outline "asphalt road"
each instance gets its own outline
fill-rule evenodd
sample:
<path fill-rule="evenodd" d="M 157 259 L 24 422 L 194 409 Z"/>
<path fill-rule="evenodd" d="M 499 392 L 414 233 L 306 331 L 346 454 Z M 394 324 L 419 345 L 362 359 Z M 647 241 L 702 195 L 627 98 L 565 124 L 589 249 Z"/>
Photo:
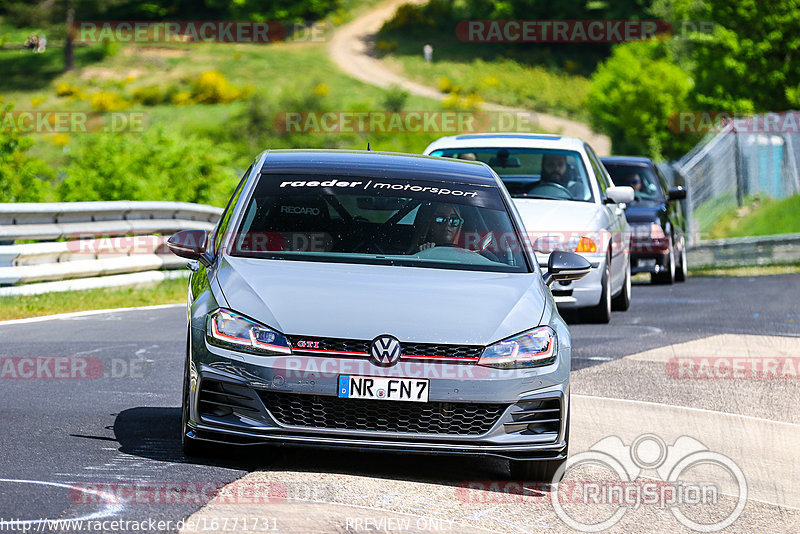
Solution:
<path fill-rule="evenodd" d="M 13 324 L 0 324 L 0 374 L 0 516 L 0 521 L 81 518 L 180 520 L 200 509 L 201 503 L 166 503 L 106 505 L 91 492 L 119 488 L 113 484 L 139 482 L 211 483 L 220 486 L 259 468 L 302 475 L 307 473 L 338 474 L 398 482 L 420 480 L 446 488 L 466 478 L 464 461 L 374 454 L 360 455 L 263 448 L 233 454 L 224 461 L 199 463 L 184 460 L 179 443 L 179 407 L 184 348 L 185 313 L 182 307 L 167 307 Z M 800 275 L 751 278 L 691 278 L 687 283 L 670 286 L 634 285 L 630 311 L 613 314 L 611 325 L 585 325 L 570 317 L 573 338 L 573 369 L 590 374 L 592 367 L 647 350 L 697 340 L 715 334 L 743 334 L 800 337 Z M 506 466 L 496 460 L 477 460 L 468 467 L 472 477 L 504 478 Z M 74 370 L 56 358 L 82 356 L 86 366 Z M 611 373 L 609 379 L 624 389 L 626 377 Z M 675 404 L 692 404 L 692 395 Z M 42 357 L 55 360 L 21 362 Z M 633 387 L 648 388 L 646 382 Z"/>

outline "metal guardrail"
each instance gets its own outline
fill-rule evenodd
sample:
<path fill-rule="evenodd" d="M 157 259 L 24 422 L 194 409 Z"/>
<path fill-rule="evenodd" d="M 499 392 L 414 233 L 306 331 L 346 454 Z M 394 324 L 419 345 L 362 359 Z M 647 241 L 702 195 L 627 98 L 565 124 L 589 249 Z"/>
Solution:
<path fill-rule="evenodd" d="M 144 281 L 165 279 L 159 271 L 184 268 L 186 261 L 171 254 L 165 244 L 166 238 L 176 231 L 192 228 L 212 230 L 222 213 L 221 209 L 211 206 L 177 202 L 153 202 L 116 201 L 112 202 L 38 203 L 0 204 L 0 285 L 13 287 L 0 287 L 0 295 L 24 295 L 84 288 L 138 284 Z M 33 243 L 15 243 L 15 241 L 41 241 Z"/>
<path fill-rule="evenodd" d="M 750 266 L 795 263 L 800 262 L 800 234 L 786 234 L 782 235 L 762 236 L 701 241 L 688 247 L 688 264 L 692 268 Z"/>

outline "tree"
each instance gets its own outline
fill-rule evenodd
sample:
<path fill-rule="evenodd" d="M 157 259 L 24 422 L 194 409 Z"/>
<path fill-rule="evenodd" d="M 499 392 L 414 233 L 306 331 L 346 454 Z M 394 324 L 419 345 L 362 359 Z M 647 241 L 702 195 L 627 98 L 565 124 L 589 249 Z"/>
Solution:
<path fill-rule="evenodd" d="M 66 23 L 67 29 L 64 52 L 65 54 L 65 71 L 73 70 L 74 66 L 73 37 L 73 32 L 72 28 L 74 21 L 74 9 L 72 4 L 72 0 L 65 0 L 66 4 Z"/>
<path fill-rule="evenodd" d="M 665 45 L 657 40 L 627 43 L 615 46 L 610 58 L 601 64 L 593 76 L 588 101 L 588 106 L 593 126 L 607 133 L 611 138 L 614 152 L 638 155 L 647 155 L 657 159 L 681 155 L 693 145 L 696 140 L 693 136 L 673 133 L 669 130 L 668 121 L 675 112 L 687 109 L 687 99 L 692 86 L 689 76 L 668 58 Z"/>
<path fill-rule="evenodd" d="M 677 21 L 707 21 L 714 22 L 711 32 L 698 31 L 680 32 L 669 46 L 692 75 L 694 82 L 692 101 L 699 109 L 714 111 L 781 111 L 800 106 L 800 0 L 736 0 L 657 0 L 652 8 L 655 15 Z"/>

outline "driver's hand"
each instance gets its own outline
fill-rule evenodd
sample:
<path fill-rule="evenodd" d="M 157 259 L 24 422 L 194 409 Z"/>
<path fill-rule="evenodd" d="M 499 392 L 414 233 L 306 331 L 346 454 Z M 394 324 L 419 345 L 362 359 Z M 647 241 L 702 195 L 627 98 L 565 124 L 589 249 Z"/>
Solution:
<path fill-rule="evenodd" d="M 420 244 L 419 250 L 420 252 L 434 247 L 436 246 L 435 243 L 431 242 L 428 242 L 421 245 Z"/>

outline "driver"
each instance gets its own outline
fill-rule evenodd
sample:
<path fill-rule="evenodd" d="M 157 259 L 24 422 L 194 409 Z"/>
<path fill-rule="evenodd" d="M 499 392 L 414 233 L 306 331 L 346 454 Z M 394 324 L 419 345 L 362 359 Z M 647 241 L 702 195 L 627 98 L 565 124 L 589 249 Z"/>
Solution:
<path fill-rule="evenodd" d="M 464 222 L 458 206 L 449 204 L 440 204 L 427 202 L 420 206 L 415 222 L 415 234 L 409 253 L 412 254 L 438 246 L 450 246 L 456 243 L 461 231 Z"/>
<path fill-rule="evenodd" d="M 571 194 L 573 198 L 584 198 L 584 191 L 583 184 L 579 181 L 574 179 L 574 174 L 572 170 L 568 165 L 566 156 L 558 154 L 544 154 L 542 157 L 541 180 L 541 184 L 552 183 L 565 188 Z"/>

